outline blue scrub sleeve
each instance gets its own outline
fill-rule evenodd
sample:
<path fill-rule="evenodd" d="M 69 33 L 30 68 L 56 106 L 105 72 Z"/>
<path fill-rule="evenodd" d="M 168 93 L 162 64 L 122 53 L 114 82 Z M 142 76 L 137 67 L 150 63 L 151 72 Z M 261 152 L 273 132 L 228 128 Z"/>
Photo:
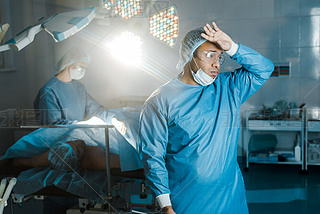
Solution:
<path fill-rule="evenodd" d="M 271 61 L 252 49 L 243 45 L 239 44 L 239 48 L 236 54 L 231 58 L 237 61 L 242 67 L 238 69 L 236 69 L 232 76 L 233 85 L 236 89 L 235 96 L 238 95 L 240 104 L 242 104 L 252 95 L 268 80 L 274 69 L 274 65 Z"/>
<path fill-rule="evenodd" d="M 61 118 L 66 118 L 64 113 L 55 94 L 52 90 L 45 90 L 42 94 L 39 100 L 38 111 L 39 111 L 40 121 L 42 125 L 64 125 L 71 124 L 76 122 L 78 121 L 74 121 L 63 119 Z"/>
<path fill-rule="evenodd" d="M 116 116 L 115 115 L 109 112 L 101 105 L 87 93 L 86 94 L 86 110 L 85 119 L 87 120 L 94 116 L 98 117 L 103 120 L 109 125 L 111 125 L 111 119 Z"/>
<path fill-rule="evenodd" d="M 158 97 L 152 97 L 146 102 L 142 111 L 140 119 L 139 138 L 139 150 L 140 154 L 144 167 L 146 176 L 151 188 L 154 192 L 156 196 L 163 194 L 170 194 L 168 172 L 166 168 L 166 164 L 165 160 L 168 138 L 168 129 L 167 120 L 162 108 L 161 107 L 161 99 L 158 95 Z"/>

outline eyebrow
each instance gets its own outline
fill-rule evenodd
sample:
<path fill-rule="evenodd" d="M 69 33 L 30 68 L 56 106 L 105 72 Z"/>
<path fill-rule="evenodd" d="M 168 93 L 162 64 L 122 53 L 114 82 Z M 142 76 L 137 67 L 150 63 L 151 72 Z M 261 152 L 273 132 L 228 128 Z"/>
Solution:
<path fill-rule="evenodd" d="M 219 52 L 215 50 L 207 50 L 209 51 L 203 50 L 206 52 L 212 52 L 216 53 L 223 54 L 223 52 Z"/>

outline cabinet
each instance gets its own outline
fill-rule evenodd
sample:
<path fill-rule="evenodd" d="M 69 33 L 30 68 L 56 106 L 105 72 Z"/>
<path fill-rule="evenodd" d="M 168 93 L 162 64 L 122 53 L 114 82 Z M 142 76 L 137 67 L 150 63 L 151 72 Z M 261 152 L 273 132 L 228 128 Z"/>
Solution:
<path fill-rule="evenodd" d="M 288 118 L 282 119 L 277 119 L 259 118 L 255 116 L 258 111 L 247 111 L 245 115 L 244 114 L 245 122 L 243 139 L 246 144 L 246 167 L 245 171 L 249 169 L 249 163 L 274 164 L 286 164 L 301 165 L 302 172 L 306 169 L 305 158 L 304 128 L 305 114 L 301 114 L 302 116 L 301 118 L 293 119 Z M 292 132 L 295 134 L 299 133 L 300 138 L 301 156 L 301 160 L 297 161 L 293 158 L 288 158 L 288 160 L 282 161 L 278 158 L 282 155 L 276 148 L 274 154 L 267 154 L 269 158 L 264 157 L 258 158 L 252 158 L 253 153 L 249 151 L 249 141 L 252 134 L 263 133 L 274 133 L 277 132 Z M 288 149 L 287 155 L 290 151 L 293 155 L 293 149 L 295 145 L 294 139 L 290 145 L 292 145 Z"/>
<path fill-rule="evenodd" d="M 305 133 L 305 160 L 306 164 L 305 169 L 308 170 L 308 165 L 320 165 L 320 108 L 315 108 L 313 109 L 308 109 L 307 108 L 305 116 L 306 120 L 305 126 L 306 124 Z"/>

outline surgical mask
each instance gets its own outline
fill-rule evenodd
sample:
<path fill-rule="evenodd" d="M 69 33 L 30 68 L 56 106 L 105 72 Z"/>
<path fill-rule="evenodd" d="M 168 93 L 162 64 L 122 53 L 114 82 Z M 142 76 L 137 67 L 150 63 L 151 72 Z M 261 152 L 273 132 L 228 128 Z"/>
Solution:
<path fill-rule="evenodd" d="M 196 73 L 191 69 L 190 63 L 189 62 L 189 67 L 192 75 L 195 81 L 199 84 L 203 86 L 206 86 L 211 84 L 215 81 L 216 77 L 214 78 L 213 78 L 204 72 L 203 72 L 201 68 L 199 68 L 194 58 L 192 56 L 192 58 L 194 61 L 198 69 Z"/>
<path fill-rule="evenodd" d="M 75 69 L 71 68 L 69 70 L 71 79 L 78 80 L 82 79 L 84 77 L 86 70 L 86 69 L 79 65 L 77 65 Z"/>

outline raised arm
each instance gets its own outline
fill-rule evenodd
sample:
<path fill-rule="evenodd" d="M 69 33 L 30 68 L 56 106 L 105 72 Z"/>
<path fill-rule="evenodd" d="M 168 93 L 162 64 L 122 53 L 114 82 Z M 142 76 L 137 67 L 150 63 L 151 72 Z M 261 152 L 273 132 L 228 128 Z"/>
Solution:
<path fill-rule="evenodd" d="M 231 56 L 233 60 L 236 60 L 242 67 L 234 72 L 231 76 L 232 80 L 230 86 L 232 90 L 236 90 L 237 94 L 239 98 L 239 102 L 242 104 L 253 94 L 267 81 L 274 69 L 274 65 L 271 61 L 252 49 L 240 44 L 235 44 L 231 38 L 226 33 L 219 29 L 215 22 L 212 22 L 212 28 L 208 23 L 204 27 L 205 33 L 201 34 L 203 38 L 218 45 L 221 49 L 225 51 Z"/>

